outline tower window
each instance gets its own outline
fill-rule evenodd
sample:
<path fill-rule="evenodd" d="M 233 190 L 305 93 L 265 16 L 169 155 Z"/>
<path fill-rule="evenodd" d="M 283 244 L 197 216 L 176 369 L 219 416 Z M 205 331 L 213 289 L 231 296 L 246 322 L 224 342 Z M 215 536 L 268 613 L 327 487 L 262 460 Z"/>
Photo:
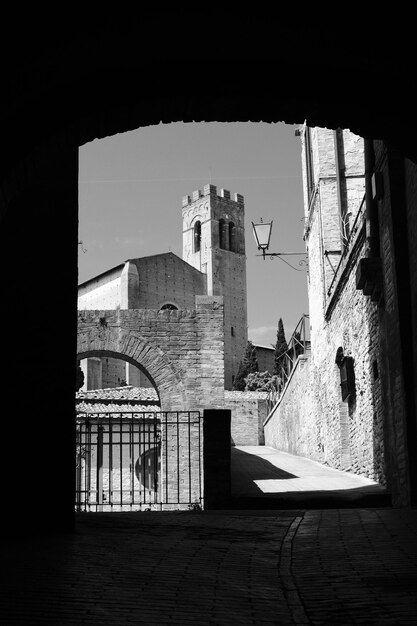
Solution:
<path fill-rule="evenodd" d="M 201 248 L 201 222 L 197 221 L 194 226 L 194 252 L 199 252 Z"/>
<path fill-rule="evenodd" d="M 234 336 L 234 328 L 235 327 L 231 326 L 231 336 Z"/>
<path fill-rule="evenodd" d="M 226 242 L 226 224 L 224 219 L 220 219 L 219 222 L 219 247 L 222 249 L 227 249 Z"/>
<path fill-rule="evenodd" d="M 236 251 L 236 227 L 234 223 L 230 221 L 229 226 L 229 249 L 234 252 Z"/>

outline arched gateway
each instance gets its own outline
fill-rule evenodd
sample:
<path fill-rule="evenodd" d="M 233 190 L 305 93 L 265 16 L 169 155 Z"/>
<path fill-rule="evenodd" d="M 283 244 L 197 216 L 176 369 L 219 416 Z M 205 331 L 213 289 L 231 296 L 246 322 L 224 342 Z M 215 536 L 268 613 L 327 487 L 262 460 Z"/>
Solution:
<path fill-rule="evenodd" d="M 140 368 L 154 383 L 160 397 L 161 409 L 165 411 L 183 411 L 222 408 L 224 404 L 224 356 L 223 297 L 196 296 L 196 305 L 194 310 L 151 310 L 147 309 L 121 310 L 86 310 L 78 312 L 78 327 L 77 358 L 81 359 L 93 356 L 109 356 L 123 359 Z"/>
<path fill-rule="evenodd" d="M 200 417 L 204 409 L 224 407 L 224 321 L 222 297 L 197 296 L 194 310 L 150 309 L 84 310 L 78 312 L 78 334 L 77 359 L 95 356 L 104 356 L 123 359 L 142 369 L 158 390 L 162 411 L 157 413 L 95 413 L 77 416 L 77 446 L 76 499 L 78 510 L 139 510 L 143 507 L 185 507 L 194 502 L 201 503 L 202 493 L 202 478 L 201 471 L 203 438 Z"/>

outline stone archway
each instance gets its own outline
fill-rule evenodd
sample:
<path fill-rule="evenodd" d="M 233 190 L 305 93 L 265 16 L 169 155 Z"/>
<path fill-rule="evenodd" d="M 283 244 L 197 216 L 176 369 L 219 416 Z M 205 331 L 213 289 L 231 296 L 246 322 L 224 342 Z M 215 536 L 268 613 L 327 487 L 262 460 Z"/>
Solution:
<path fill-rule="evenodd" d="M 27 485 L 25 464 L 13 467 L 15 480 L 5 487 L 4 499 L 13 501 L 16 483 L 26 484 L 26 497 L 14 505 L 11 529 L 27 518 L 27 511 L 35 509 L 39 526 L 72 527 L 74 362 L 76 348 L 78 147 L 89 141 L 151 124 L 200 121 L 250 121 L 301 123 L 306 117 L 311 125 L 348 128 L 363 137 L 383 139 L 417 162 L 416 127 L 412 124 L 414 56 L 403 46 L 398 46 L 392 14 L 383 26 L 373 19 L 366 26 L 362 15 L 359 22 L 370 44 L 365 51 L 352 36 L 352 21 L 342 21 L 334 28 L 311 12 L 301 22 L 281 14 L 273 19 L 266 12 L 248 18 L 232 13 L 231 30 L 243 45 L 216 49 L 211 46 L 190 47 L 196 26 L 195 15 L 177 11 L 164 20 L 159 10 L 150 21 L 142 11 L 135 21 L 131 16 L 96 16 L 88 24 L 86 16 L 73 15 L 51 30 L 49 19 L 34 29 L 31 21 L 10 23 L 0 43 L 5 61 L 2 74 L 4 97 L 1 102 L 0 209 L 4 211 L 2 257 L 4 272 L 2 290 L 5 305 L 2 310 L 3 353 L 7 355 L 9 376 L 4 414 L 16 414 L 15 399 L 19 398 L 20 420 L 4 420 L 4 440 L 19 438 L 20 458 L 30 458 L 35 448 L 48 446 L 50 467 L 66 466 L 66 472 L 51 472 L 50 507 L 40 507 L 38 484 Z M 406 299 L 401 312 L 393 311 L 390 328 L 400 327 L 406 349 L 412 327 L 402 311 L 408 309 L 409 273 L 415 279 L 415 265 L 408 267 L 407 251 L 400 246 L 405 255 L 397 274 L 399 296 Z M 399 432 L 415 432 L 414 381 L 415 347 L 405 350 L 408 405 L 394 412 L 400 416 Z M 393 450 L 393 472 L 403 485 L 415 471 L 408 470 L 407 444 L 402 437 L 397 451 Z M 227 33 L 225 11 L 218 15 L 202 15 L 205 33 Z M 39 429 L 34 410 L 57 429 Z M 398 332 L 386 350 L 388 354 L 399 351 Z M 386 208 L 388 217 L 396 218 L 396 232 L 405 218 Z M 403 32 L 406 26 L 401 18 L 401 42 L 414 41 Z M 22 394 L 23 358 L 29 370 Z M 394 391 L 402 375 L 400 367 L 393 373 Z M 213 85 L 202 96 L 201 80 Z M 317 81 L 317 67 L 324 67 L 323 80 Z M 62 356 L 58 367 L 52 367 L 59 351 Z M 400 196 L 395 207 L 405 206 Z M 401 191 L 401 185 L 393 181 L 394 189 Z M 57 435 L 63 446 L 55 445 Z M 415 445 L 411 438 L 410 455 Z"/>
<path fill-rule="evenodd" d="M 87 343 L 85 333 L 78 333 L 77 359 L 83 359 L 93 357 L 110 357 L 123 360 L 130 363 L 142 371 L 152 382 L 157 392 L 161 405 L 161 410 L 176 410 L 185 409 L 187 402 L 184 385 L 174 365 L 162 351 L 151 345 L 136 333 L 127 331 L 121 346 L 112 340 L 90 331 Z M 128 354 L 132 345 L 136 346 L 132 355 Z M 85 350 L 86 343 L 96 347 Z M 128 346 L 128 352 L 123 351 L 123 344 Z M 81 350 L 80 343 L 85 347 Z M 110 346 L 114 343 L 113 350 Z"/>
<path fill-rule="evenodd" d="M 153 310 L 145 309 L 105 310 L 101 311 L 87 310 L 78 311 L 77 360 L 92 356 L 110 356 L 123 359 L 142 369 L 157 388 L 162 410 L 188 411 L 222 407 L 224 402 L 224 361 L 223 303 L 221 297 L 197 296 L 195 310 L 177 310 L 171 309 Z M 203 348 L 210 346 L 210 356 L 206 355 Z"/>

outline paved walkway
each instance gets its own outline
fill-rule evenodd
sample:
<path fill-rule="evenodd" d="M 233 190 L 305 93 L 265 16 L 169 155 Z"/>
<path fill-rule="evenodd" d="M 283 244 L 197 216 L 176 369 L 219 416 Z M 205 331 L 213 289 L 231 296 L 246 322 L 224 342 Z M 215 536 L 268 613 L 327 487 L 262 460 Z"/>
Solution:
<path fill-rule="evenodd" d="M 38 537 L 22 536 L 20 540 L 2 536 L 2 577 L 0 583 L 0 623 L 5 626 L 22 625 L 56 626 L 188 625 L 220 626 L 227 625 L 367 625 L 417 624 L 417 511 L 413 509 L 396 510 L 387 506 L 353 507 L 363 497 L 381 496 L 381 488 L 369 480 L 265 447 L 237 447 L 232 453 L 233 509 L 223 511 L 115 513 L 84 513 L 77 516 L 76 532 L 72 534 Z M 249 508 L 238 510 L 236 505 L 250 502 Z M 331 506 L 319 508 L 319 502 L 328 502 Z"/>
<path fill-rule="evenodd" d="M 105 513 L 79 514 L 74 535 L 32 538 L 22 537 L 19 542 L 3 536 L 0 596 L 0 623 L 5 626 L 22 625 L 79 626 L 83 625 L 120 626 L 135 624 L 154 625 L 285 625 L 289 624 L 370 625 L 417 624 L 417 510 L 358 509 L 299 511 L 257 511 Z"/>
<path fill-rule="evenodd" d="M 232 450 L 231 466 L 232 484 L 232 494 L 239 502 L 255 501 L 256 507 L 263 506 L 258 500 L 276 500 L 277 506 L 288 505 L 295 507 L 313 506 L 316 502 L 320 507 L 331 506 L 389 504 L 389 495 L 385 489 L 372 480 L 352 473 L 336 470 L 311 460 L 279 451 L 266 446 L 234 446 Z"/>

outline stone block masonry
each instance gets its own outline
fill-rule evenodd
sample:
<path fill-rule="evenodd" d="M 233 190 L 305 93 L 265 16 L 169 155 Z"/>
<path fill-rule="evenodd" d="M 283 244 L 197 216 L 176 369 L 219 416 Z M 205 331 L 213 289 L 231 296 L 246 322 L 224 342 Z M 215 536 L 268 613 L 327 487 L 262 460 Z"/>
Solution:
<path fill-rule="evenodd" d="M 206 185 L 203 190 L 196 190 L 190 195 L 184 196 L 182 204 L 183 228 L 183 259 L 206 276 L 207 282 L 207 294 L 224 296 L 225 362 L 225 389 L 233 389 L 233 378 L 237 373 L 239 364 L 247 344 L 247 299 L 244 219 L 244 197 L 236 193 L 233 200 L 229 191 L 221 188 L 217 194 L 217 187 L 213 185 Z"/>
<path fill-rule="evenodd" d="M 378 366 L 380 359 L 377 306 L 356 289 L 355 272 L 350 271 L 346 282 L 332 303 L 332 311 L 316 332 L 312 329 L 312 349 L 310 357 L 300 357 L 289 383 L 274 412 L 265 424 L 265 443 L 275 448 L 311 458 L 335 468 L 355 472 L 385 484 L 384 438 L 383 433 L 383 412 L 380 379 L 378 375 Z M 356 394 L 348 401 L 342 402 L 340 372 L 335 362 L 336 351 L 342 346 L 345 355 L 353 357 L 354 363 Z M 363 254 L 363 246 L 358 254 Z"/>
<path fill-rule="evenodd" d="M 195 296 L 195 309 L 185 310 L 109 310 L 99 311 L 87 310 L 78 312 L 78 338 L 77 355 L 78 359 L 97 356 L 102 357 L 110 356 L 127 361 L 138 367 L 154 382 L 160 398 L 162 410 L 202 410 L 210 408 L 220 408 L 224 406 L 224 360 L 223 297 Z"/>
<path fill-rule="evenodd" d="M 266 419 L 267 415 L 266 397 L 268 393 L 262 392 L 255 392 L 225 391 L 225 408 L 231 410 L 231 441 L 232 445 L 264 445 L 264 440 L 263 423 Z"/>
<path fill-rule="evenodd" d="M 300 357 L 277 406 L 264 424 L 266 445 L 311 458 L 341 470 L 349 470 L 385 484 L 386 480 L 382 397 L 379 372 L 381 368 L 380 328 L 377 305 L 356 288 L 356 272 L 359 262 L 369 254 L 366 239 L 364 189 L 365 180 L 363 139 L 349 132 L 316 128 L 302 131 L 303 152 L 302 156 L 306 221 L 305 238 L 309 260 L 308 284 L 311 332 L 311 354 L 307 357 Z M 342 398 L 341 371 L 335 357 L 340 352 L 353 360 L 354 384 L 349 397 Z"/>

